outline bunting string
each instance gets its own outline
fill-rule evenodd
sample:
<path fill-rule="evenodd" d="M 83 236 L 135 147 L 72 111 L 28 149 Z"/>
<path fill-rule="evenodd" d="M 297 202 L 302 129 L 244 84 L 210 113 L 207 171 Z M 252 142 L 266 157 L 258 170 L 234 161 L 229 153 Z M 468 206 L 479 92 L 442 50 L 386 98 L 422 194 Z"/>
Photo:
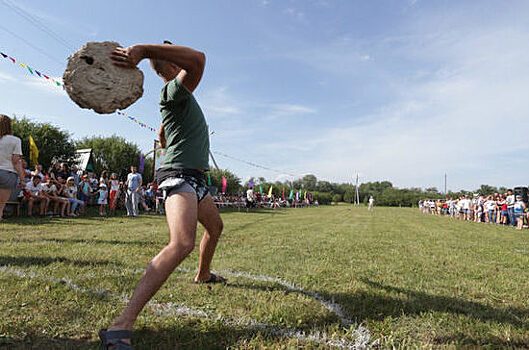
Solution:
<path fill-rule="evenodd" d="M 3 52 L 0 52 L 2 58 L 10 61 L 14 64 L 17 65 L 23 69 L 27 70 L 31 75 L 39 77 L 44 79 L 55 85 L 64 89 L 64 84 L 61 82 L 55 79 L 48 74 L 44 74 L 43 72 L 32 67 L 14 58 Z M 157 131 L 156 129 L 148 125 L 137 118 L 133 116 L 127 114 L 119 110 L 116 114 L 123 117 L 128 119 L 135 123 L 139 126 L 146 129 L 156 133 Z"/>
<path fill-rule="evenodd" d="M 20 61 L 5 53 L 0 51 L 0 57 L 18 66 L 27 71 L 32 75 L 44 79 L 48 81 L 57 87 L 64 89 L 64 84 L 61 82 L 55 79 L 49 74 L 45 74 L 40 70 L 38 70 Z M 214 153 L 227 158 L 238 161 L 256 168 L 258 168 L 274 172 L 279 174 L 283 174 L 291 176 L 298 176 L 293 174 L 257 164 L 252 162 L 231 156 L 222 152 L 216 151 L 211 151 Z M 129 120 L 135 123 L 140 127 L 148 130 L 152 132 L 157 133 L 157 129 L 143 122 L 136 117 L 128 114 L 122 111 L 118 111 L 114 113 Z"/>
<path fill-rule="evenodd" d="M 50 76 L 49 74 L 47 75 L 36 69 L 29 66 L 2 52 L 0 52 L 0 54 L 4 59 L 9 60 L 14 64 L 16 65 L 18 63 L 19 66 L 28 71 L 31 75 L 35 76 L 35 75 L 41 78 L 48 80 L 49 82 L 61 87 L 64 89 L 64 85 L 59 81 Z"/>

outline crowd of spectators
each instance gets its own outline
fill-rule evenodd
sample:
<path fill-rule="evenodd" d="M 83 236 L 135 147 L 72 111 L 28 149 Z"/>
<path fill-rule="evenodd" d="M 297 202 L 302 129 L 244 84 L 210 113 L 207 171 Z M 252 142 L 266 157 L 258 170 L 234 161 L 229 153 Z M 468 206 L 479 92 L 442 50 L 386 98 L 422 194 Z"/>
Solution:
<path fill-rule="evenodd" d="M 22 159 L 24 179 L 17 196 L 19 201 L 25 208 L 28 216 L 38 215 L 42 216 L 69 217 L 74 217 L 85 214 L 89 206 L 98 207 L 99 216 L 116 215 L 116 210 L 125 208 L 128 216 L 138 216 L 140 208 L 147 212 L 155 207 L 157 194 L 153 183 L 147 184 L 142 184 L 142 176 L 137 171 L 136 166 L 131 166 L 131 170 L 126 179 L 119 179 L 117 174 L 104 171 L 98 177 L 96 173 L 87 171 L 80 171 L 75 165 L 71 167 L 66 163 L 55 162 L 46 172 L 41 165 L 36 165 L 33 170 L 29 169 L 26 161 Z"/>
<path fill-rule="evenodd" d="M 524 220 L 529 221 L 529 214 L 526 204 L 523 199 L 522 195 L 515 195 L 513 191 L 509 189 L 505 194 L 495 193 L 496 194 L 486 196 L 478 194 L 468 195 L 460 196 L 459 198 L 439 199 L 425 199 L 418 202 L 421 212 L 434 215 L 454 217 L 463 220 L 493 224 L 514 226 L 518 229 L 524 228 Z"/>

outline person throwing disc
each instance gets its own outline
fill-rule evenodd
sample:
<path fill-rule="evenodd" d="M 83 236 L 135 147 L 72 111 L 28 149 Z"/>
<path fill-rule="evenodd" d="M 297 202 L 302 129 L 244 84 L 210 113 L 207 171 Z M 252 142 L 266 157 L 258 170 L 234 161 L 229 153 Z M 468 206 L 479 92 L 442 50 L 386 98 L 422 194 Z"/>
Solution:
<path fill-rule="evenodd" d="M 131 298 L 122 314 L 116 319 L 109 329 L 100 330 L 99 335 L 106 349 L 131 349 L 131 331 L 138 315 L 145 305 L 155 294 L 173 271 L 194 249 L 195 244 L 197 220 L 204 226 L 205 231 L 200 244 L 199 267 L 194 283 L 210 283 L 225 282 L 225 279 L 210 272 L 210 265 L 223 227 L 223 223 L 212 198 L 208 191 L 204 173 L 208 170 L 209 142 L 208 128 L 203 114 L 199 105 L 192 94 L 202 78 L 205 65 L 205 56 L 202 52 L 165 41 L 164 44 L 139 44 L 124 48 L 118 47 L 112 52 L 110 57 L 115 65 L 126 68 L 133 68 L 143 59 L 148 58 L 154 71 L 165 83 L 160 95 L 160 108 L 162 119 L 159 136 L 162 147 L 167 148 L 163 167 L 157 171 L 156 180 L 166 197 L 165 206 L 167 221 L 169 228 L 169 243 L 149 263 Z"/>

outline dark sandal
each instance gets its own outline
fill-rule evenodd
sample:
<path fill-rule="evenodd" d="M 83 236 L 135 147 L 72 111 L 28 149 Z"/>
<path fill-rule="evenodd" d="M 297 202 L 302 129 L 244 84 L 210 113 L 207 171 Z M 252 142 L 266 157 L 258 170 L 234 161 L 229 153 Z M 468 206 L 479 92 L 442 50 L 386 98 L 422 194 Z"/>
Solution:
<path fill-rule="evenodd" d="M 211 273 L 209 279 L 205 281 L 201 281 L 195 280 L 194 283 L 197 284 L 203 284 L 222 283 L 226 283 L 227 281 L 227 279 L 221 276 Z"/>
<path fill-rule="evenodd" d="M 123 350 L 133 350 L 133 346 L 120 340 L 122 339 L 131 339 L 131 335 L 132 335 L 131 331 L 127 330 L 113 330 L 109 331 L 106 329 L 101 329 L 98 334 L 102 342 L 102 349 Z"/>

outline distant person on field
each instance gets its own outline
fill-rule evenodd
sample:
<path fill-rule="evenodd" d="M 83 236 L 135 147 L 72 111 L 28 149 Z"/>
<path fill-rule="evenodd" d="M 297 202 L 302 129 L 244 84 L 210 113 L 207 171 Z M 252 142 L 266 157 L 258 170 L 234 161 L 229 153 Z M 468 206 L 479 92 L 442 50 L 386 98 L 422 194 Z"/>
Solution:
<path fill-rule="evenodd" d="M 374 196 L 370 196 L 369 200 L 368 201 L 368 210 L 370 210 L 370 211 L 374 209 L 374 203 L 375 201 L 373 197 Z"/>
<path fill-rule="evenodd" d="M 127 187 L 126 198 L 126 202 L 127 216 L 132 217 L 137 217 L 139 213 L 140 194 L 139 192 L 141 188 L 142 184 L 142 178 L 141 174 L 137 173 L 137 169 L 136 166 L 131 166 L 131 173 L 128 174 L 126 183 Z"/>
<path fill-rule="evenodd" d="M 23 189 L 26 183 L 24 180 L 24 171 L 22 167 L 22 159 L 21 140 L 17 137 L 13 136 L 12 126 L 10 117 L 0 114 L 0 221 L 2 221 L 3 211 L 12 191 L 18 186 Z"/>
<path fill-rule="evenodd" d="M 255 206 L 254 199 L 255 201 L 255 198 L 253 188 L 249 187 L 247 191 L 246 192 L 246 206 L 247 208 L 251 208 Z"/>

